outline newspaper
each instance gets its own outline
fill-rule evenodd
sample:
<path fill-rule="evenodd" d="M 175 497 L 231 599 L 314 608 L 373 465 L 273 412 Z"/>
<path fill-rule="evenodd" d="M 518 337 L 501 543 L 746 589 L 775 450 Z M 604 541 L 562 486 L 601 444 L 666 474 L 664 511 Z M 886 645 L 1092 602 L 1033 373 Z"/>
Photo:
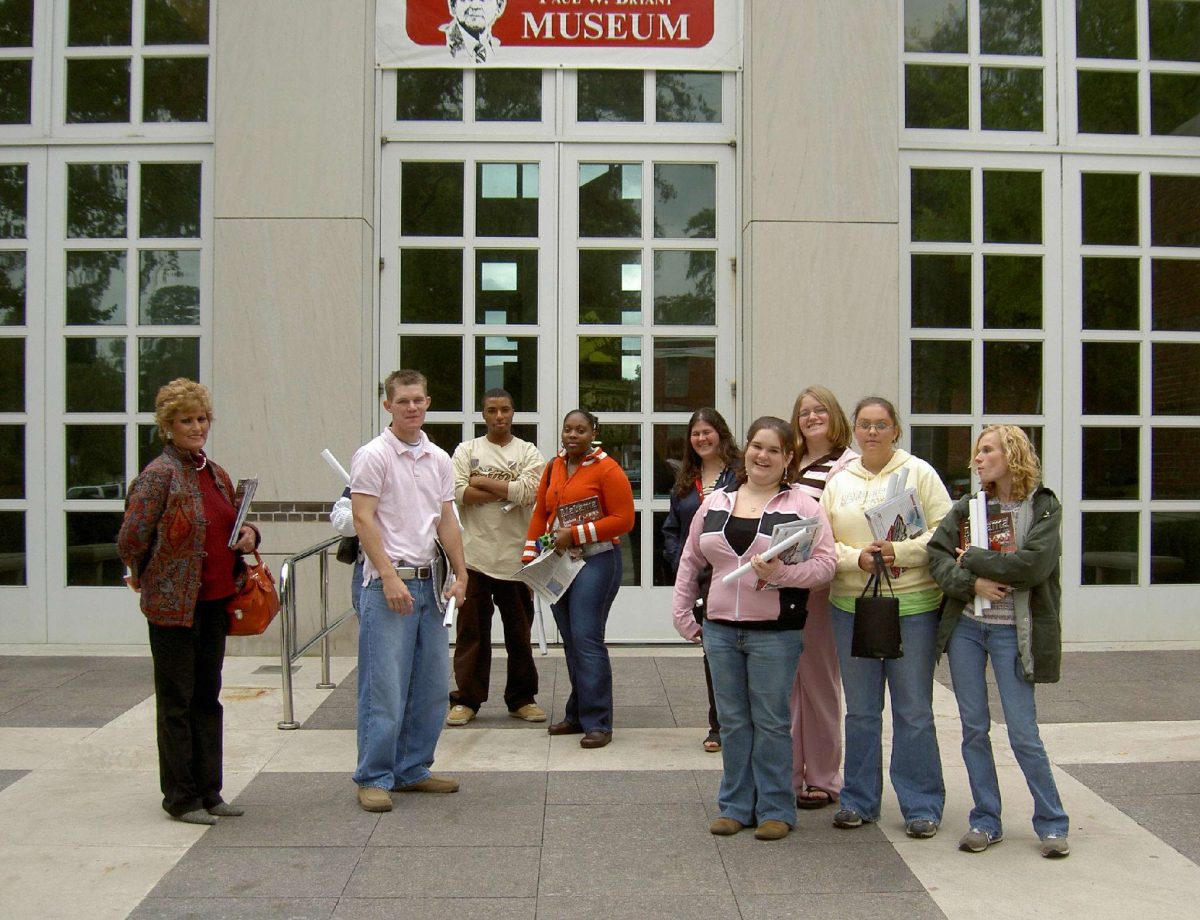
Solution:
<path fill-rule="evenodd" d="M 585 563 L 585 558 L 575 558 L 569 553 L 558 554 L 550 548 L 509 577 L 527 585 L 541 597 L 551 604 L 557 602 L 567 590 Z"/>
<path fill-rule="evenodd" d="M 239 538 L 241 529 L 245 522 L 259 482 L 258 476 L 241 479 L 238 481 L 235 491 L 234 503 L 237 508 L 237 515 L 227 545 L 229 549 L 233 549 Z"/>
<path fill-rule="evenodd" d="M 917 496 L 915 488 L 908 488 L 895 495 L 887 498 L 864 513 L 873 536 L 877 540 L 885 540 L 895 543 L 922 535 L 927 529 L 926 519 Z M 893 565 L 890 575 L 895 578 L 899 577 L 903 570 Z"/>

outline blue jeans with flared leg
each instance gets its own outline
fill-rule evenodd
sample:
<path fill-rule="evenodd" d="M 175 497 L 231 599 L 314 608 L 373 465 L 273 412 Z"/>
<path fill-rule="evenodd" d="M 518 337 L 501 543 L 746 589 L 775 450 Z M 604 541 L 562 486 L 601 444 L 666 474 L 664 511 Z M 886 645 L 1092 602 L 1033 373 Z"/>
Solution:
<path fill-rule="evenodd" d="M 613 700 L 611 663 L 605 641 L 605 629 L 609 611 L 621 582 L 622 562 L 618 548 L 589 557 L 565 594 L 551 607 L 563 643 L 571 689 L 565 711 L 565 719 L 582 727 L 585 732 L 598 731 L 611 732 L 613 727 Z"/>
<path fill-rule="evenodd" d="M 1068 834 L 1069 824 L 1038 729 L 1034 685 L 1025 680 L 1018 652 L 1015 626 L 985 624 L 964 613 L 951 636 L 948 647 L 950 669 L 963 730 L 962 753 L 974 801 L 969 823 L 994 835 L 1002 832 L 1000 791 L 989 733 L 991 724 L 985 673 L 989 657 L 1004 713 L 1010 744 L 1034 801 L 1033 826 L 1039 837 Z"/>
<path fill-rule="evenodd" d="M 892 748 L 889 773 L 905 822 L 926 818 L 940 824 L 945 797 L 942 769 L 932 710 L 932 694 L 938 612 L 934 610 L 900 617 L 903 657 L 885 660 L 852 657 L 853 614 L 833 607 L 832 612 L 846 707 L 844 785 L 840 796 L 841 807 L 857 812 L 866 822 L 879 820 L 882 792 L 882 718 L 885 683 L 890 693 L 893 724 Z"/>
<path fill-rule="evenodd" d="M 430 579 L 404 581 L 413 599 L 413 612 L 404 615 L 388 608 L 380 580 L 376 578 L 361 591 L 358 657 L 358 702 L 357 719 L 358 765 L 353 778 L 358 785 L 390 789 L 412 785 L 429 777 L 436 747 L 448 709 L 449 657 L 448 631 Z"/>
<path fill-rule="evenodd" d="M 719 814 L 748 826 L 775 819 L 794 827 L 796 821 L 795 796 L 792 786 L 792 751 L 789 697 L 803 643 L 801 630 L 746 630 L 728 622 L 706 619 L 703 628 L 703 642 L 711 671 L 722 743 L 723 773 L 718 796 Z"/>

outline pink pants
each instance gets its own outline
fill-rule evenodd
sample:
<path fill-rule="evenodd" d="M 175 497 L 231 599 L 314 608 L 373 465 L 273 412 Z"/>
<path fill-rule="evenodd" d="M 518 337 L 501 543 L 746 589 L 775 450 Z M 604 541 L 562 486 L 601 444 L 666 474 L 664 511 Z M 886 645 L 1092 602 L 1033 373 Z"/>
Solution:
<path fill-rule="evenodd" d="M 803 652 L 799 662 L 790 700 L 793 749 L 793 787 L 798 794 L 808 787 L 821 789 L 836 797 L 843 786 L 841 770 L 843 752 L 841 726 L 842 687 L 829 605 L 829 593 L 827 588 L 809 592 L 808 613 L 803 636 Z"/>

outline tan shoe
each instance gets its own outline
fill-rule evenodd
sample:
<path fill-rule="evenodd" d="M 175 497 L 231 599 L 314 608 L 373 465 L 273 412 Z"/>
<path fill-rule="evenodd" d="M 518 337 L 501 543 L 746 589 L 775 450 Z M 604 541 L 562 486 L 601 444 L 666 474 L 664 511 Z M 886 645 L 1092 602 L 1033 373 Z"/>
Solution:
<path fill-rule="evenodd" d="M 460 726 L 465 725 L 476 718 L 476 712 L 469 707 L 461 704 L 456 704 L 450 708 L 449 712 L 446 719 L 446 724 L 450 726 Z"/>
<path fill-rule="evenodd" d="M 363 810 L 369 812 L 390 812 L 393 807 L 391 799 L 387 790 L 376 787 L 359 787 L 357 791 L 358 803 Z"/>
<path fill-rule="evenodd" d="M 759 840 L 777 840 L 782 839 L 790 833 L 791 828 L 785 823 L 779 820 L 769 819 L 759 824 L 755 832 L 755 838 Z"/>
<path fill-rule="evenodd" d="M 735 819 L 727 817 L 719 817 L 710 824 L 710 833 L 719 836 L 731 836 L 737 834 L 746 827 Z"/>
<path fill-rule="evenodd" d="M 512 718 L 520 719 L 529 722 L 545 722 L 547 718 L 547 714 L 540 706 L 535 703 L 528 703 L 509 713 Z"/>
<path fill-rule="evenodd" d="M 438 793 L 456 793 L 459 789 L 459 782 L 451 778 L 432 775 L 417 783 L 403 787 L 399 787 L 394 791 L 403 792 Z"/>

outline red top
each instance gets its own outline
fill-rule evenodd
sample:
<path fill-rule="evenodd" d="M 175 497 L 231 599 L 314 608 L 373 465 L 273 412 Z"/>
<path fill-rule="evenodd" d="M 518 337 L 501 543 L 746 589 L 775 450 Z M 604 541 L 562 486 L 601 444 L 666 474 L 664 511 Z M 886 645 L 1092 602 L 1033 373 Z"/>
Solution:
<path fill-rule="evenodd" d="M 596 520 L 574 526 L 574 545 L 611 541 L 617 544 L 619 536 L 632 531 L 636 517 L 630 482 L 621 467 L 600 448 L 596 448 L 585 457 L 577 470 L 569 478 L 566 473 L 566 459 L 560 454 L 547 465 L 528 529 L 523 562 L 529 562 L 539 554 L 535 542 L 552 525 L 557 526 L 555 518 L 559 506 L 598 496 L 601 516 Z"/>
<path fill-rule="evenodd" d="M 228 539 L 236 519 L 236 509 L 218 488 L 211 466 L 207 466 L 204 470 L 197 471 L 206 523 L 199 600 L 211 600 L 233 596 L 238 591 L 233 577 L 238 553 L 228 548 Z"/>

